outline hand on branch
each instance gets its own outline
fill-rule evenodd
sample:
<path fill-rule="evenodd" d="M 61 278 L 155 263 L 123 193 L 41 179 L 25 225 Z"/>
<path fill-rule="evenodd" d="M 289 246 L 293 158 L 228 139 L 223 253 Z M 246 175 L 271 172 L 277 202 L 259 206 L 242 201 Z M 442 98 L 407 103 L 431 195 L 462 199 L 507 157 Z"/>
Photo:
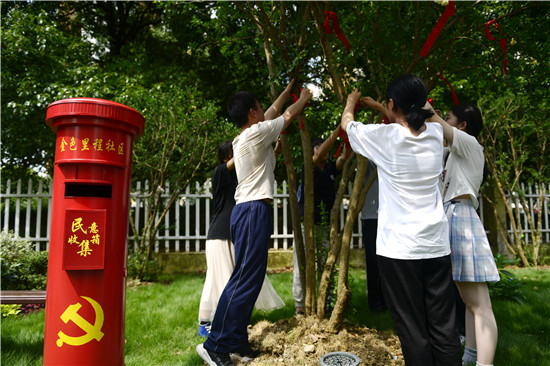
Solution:
<path fill-rule="evenodd" d="M 295 79 L 292 79 L 287 86 L 268 109 L 265 111 L 264 116 L 266 120 L 270 120 L 275 118 L 281 114 L 284 104 L 288 98 L 291 94 L 291 92 Z"/>
<path fill-rule="evenodd" d="M 287 95 L 288 97 L 291 94 L 292 88 L 295 81 L 295 79 L 292 79 L 284 90 L 283 93 Z"/>
<path fill-rule="evenodd" d="M 385 114 L 385 109 L 383 105 L 372 98 L 368 96 L 364 97 L 363 97 L 359 100 L 362 105 L 368 108 L 371 108 L 384 114 Z"/>
<path fill-rule="evenodd" d="M 283 128 L 284 131 L 294 119 L 296 119 L 303 110 L 306 105 L 306 103 L 310 100 L 312 96 L 312 92 L 307 88 L 303 88 L 301 91 L 300 96 L 297 101 L 288 107 L 284 113 L 283 116 L 285 120 L 285 124 Z"/>
<path fill-rule="evenodd" d="M 299 99 L 305 98 L 306 102 L 310 100 L 311 99 L 313 95 L 310 89 L 306 87 L 301 90 L 300 97 Z"/>
<path fill-rule="evenodd" d="M 342 116 L 341 123 L 341 128 L 347 133 L 347 124 L 355 119 L 355 115 L 354 111 L 357 103 L 361 95 L 361 93 L 356 87 L 348 96 L 345 108 Z"/>
<path fill-rule="evenodd" d="M 354 109 L 361 95 L 361 93 L 356 87 L 348 96 L 347 101 L 347 105 L 351 105 Z"/>

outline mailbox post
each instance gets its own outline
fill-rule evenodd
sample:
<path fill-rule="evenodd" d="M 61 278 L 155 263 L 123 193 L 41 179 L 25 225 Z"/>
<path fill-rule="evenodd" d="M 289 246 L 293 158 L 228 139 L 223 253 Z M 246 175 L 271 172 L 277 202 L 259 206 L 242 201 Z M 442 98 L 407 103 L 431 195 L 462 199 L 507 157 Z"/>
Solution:
<path fill-rule="evenodd" d="M 73 98 L 58 101 L 48 105 L 46 122 L 57 135 L 53 182 L 52 215 L 48 270 L 44 347 L 44 365 L 124 365 L 125 288 L 127 265 L 127 242 L 130 178 L 133 141 L 144 133 L 144 119 L 140 113 L 124 105 L 106 100 L 89 98 Z"/>

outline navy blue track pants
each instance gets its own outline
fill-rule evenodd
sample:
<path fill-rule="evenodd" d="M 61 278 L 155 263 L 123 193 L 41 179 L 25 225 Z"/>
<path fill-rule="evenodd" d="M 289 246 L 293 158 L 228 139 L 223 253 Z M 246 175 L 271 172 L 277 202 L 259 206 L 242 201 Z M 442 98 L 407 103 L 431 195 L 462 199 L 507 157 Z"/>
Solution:
<path fill-rule="evenodd" d="M 232 240 L 235 248 L 235 268 L 219 300 L 215 315 L 212 323 L 211 332 L 204 344 L 204 348 L 220 353 L 237 352 L 248 345 L 247 329 L 255 303 L 260 292 L 266 272 L 269 242 L 272 232 L 271 207 L 267 202 L 259 200 L 238 204 L 233 208 L 230 227 Z"/>

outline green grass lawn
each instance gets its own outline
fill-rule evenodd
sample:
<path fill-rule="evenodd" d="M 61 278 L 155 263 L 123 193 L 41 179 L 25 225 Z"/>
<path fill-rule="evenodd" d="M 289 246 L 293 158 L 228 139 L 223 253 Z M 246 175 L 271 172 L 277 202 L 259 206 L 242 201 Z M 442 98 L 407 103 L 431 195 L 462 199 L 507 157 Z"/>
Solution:
<path fill-rule="evenodd" d="M 162 365 L 203 365 L 202 361 L 195 351 L 195 346 L 204 340 L 197 335 L 197 316 L 204 275 L 178 275 L 172 283 L 141 286 L 127 289 L 126 318 L 126 339 L 125 362 L 127 366 Z M 499 329 L 499 339 L 495 363 L 499 366 L 533 366 L 550 365 L 550 270 L 536 269 L 510 269 L 522 282 L 521 286 L 526 301 L 522 304 L 505 300 L 493 299 L 493 306 Z M 1 326 L 1 364 L 12 366 L 29 366 L 42 365 L 42 355 L 44 324 L 44 311 L 31 314 L 3 319 Z M 346 322 L 362 325 L 384 332 L 394 332 L 389 313 L 375 314 L 368 311 L 364 270 L 355 269 L 351 271 L 350 282 L 353 293 Z M 286 303 L 284 308 L 266 314 L 255 310 L 252 317 L 253 323 L 263 319 L 274 321 L 292 316 L 294 312 L 292 297 L 292 273 L 269 274 L 274 287 Z"/>

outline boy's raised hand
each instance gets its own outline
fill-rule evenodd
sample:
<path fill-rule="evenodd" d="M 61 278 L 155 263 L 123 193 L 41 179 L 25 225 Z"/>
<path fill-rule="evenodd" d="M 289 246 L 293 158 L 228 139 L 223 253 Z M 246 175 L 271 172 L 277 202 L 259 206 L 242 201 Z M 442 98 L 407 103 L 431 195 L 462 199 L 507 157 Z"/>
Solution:
<path fill-rule="evenodd" d="M 295 81 L 295 79 L 292 79 L 287 86 L 283 92 L 284 93 L 286 93 L 287 95 L 291 95 L 290 94 L 292 90 L 293 85 Z"/>
<path fill-rule="evenodd" d="M 286 101 L 291 94 L 291 92 L 295 79 L 292 79 L 283 91 L 277 98 L 269 108 L 265 111 L 264 116 L 266 120 L 270 120 L 275 118 L 282 113 L 282 109 Z"/>
<path fill-rule="evenodd" d="M 306 87 L 302 89 L 300 95 L 300 99 L 305 99 L 306 101 L 306 102 L 310 100 L 311 99 L 313 95 L 310 89 Z"/>

